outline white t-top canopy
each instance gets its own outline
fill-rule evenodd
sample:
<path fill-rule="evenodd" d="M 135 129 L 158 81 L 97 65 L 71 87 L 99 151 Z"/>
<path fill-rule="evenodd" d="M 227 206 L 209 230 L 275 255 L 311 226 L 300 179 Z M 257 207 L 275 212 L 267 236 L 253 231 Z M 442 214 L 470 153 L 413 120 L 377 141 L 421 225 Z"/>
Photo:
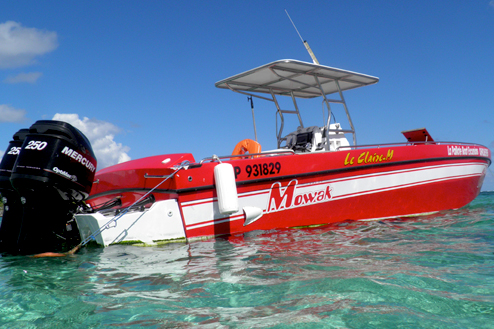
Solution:
<path fill-rule="evenodd" d="M 321 65 L 294 60 L 279 60 L 217 82 L 215 86 L 219 88 L 229 89 L 251 93 L 264 93 L 289 96 L 293 93 L 294 97 L 305 98 L 322 97 L 321 88 L 325 95 L 338 92 L 338 86 L 335 80 L 338 80 L 341 91 L 352 89 L 376 83 L 380 80 L 376 77 Z"/>

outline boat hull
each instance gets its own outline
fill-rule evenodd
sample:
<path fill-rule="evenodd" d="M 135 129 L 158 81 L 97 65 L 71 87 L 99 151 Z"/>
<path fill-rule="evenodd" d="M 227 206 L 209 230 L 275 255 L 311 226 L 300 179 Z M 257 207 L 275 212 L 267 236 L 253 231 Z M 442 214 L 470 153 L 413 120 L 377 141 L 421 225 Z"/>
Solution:
<path fill-rule="evenodd" d="M 175 165 L 184 160 L 194 162 L 190 154 L 166 155 L 143 159 L 109 168 L 95 175 L 100 184 L 95 184 L 88 201 L 92 205 L 108 202 L 117 197 L 122 201 L 121 209 L 129 206 L 151 190 L 156 203 L 175 204 L 180 214 L 173 222 L 173 227 L 182 225 L 183 228 L 164 238 L 157 232 L 166 230 L 166 226 L 155 230 L 156 234 L 139 239 L 136 235 L 131 239 L 145 242 L 178 239 L 193 239 L 258 230 L 319 225 L 352 220 L 370 220 L 417 215 L 463 207 L 470 202 L 479 194 L 487 168 L 490 164 L 490 151 L 484 146 L 444 143 L 356 148 L 332 152 L 274 155 L 265 155 L 228 161 L 234 169 L 238 200 L 238 211 L 227 214 L 221 214 L 213 172 L 217 162 L 206 162 L 189 166 L 168 179 Z M 117 238 L 126 227 L 119 223 L 113 233 L 110 229 L 101 234 L 109 237 L 99 244 L 107 245 L 127 240 Z M 136 228 L 152 217 L 144 215 L 154 209 L 146 205 L 142 214 L 132 227 Z M 76 217 L 80 226 L 91 220 L 95 221 L 96 213 Z M 156 227 L 167 218 L 166 210 L 160 215 L 155 212 Z M 111 211 L 104 217 L 99 216 L 97 224 L 101 227 L 104 221 L 113 219 Z M 257 210 L 261 214 L 252 220 L 248 218 L 250 209 Z M 85 232 L 85 237 L 89 236 L 95 230 Z M 167 159 L 169 164 L 163 168 L 163 162 Z M 124 184 L 120 177 L 127 177 Z"/>

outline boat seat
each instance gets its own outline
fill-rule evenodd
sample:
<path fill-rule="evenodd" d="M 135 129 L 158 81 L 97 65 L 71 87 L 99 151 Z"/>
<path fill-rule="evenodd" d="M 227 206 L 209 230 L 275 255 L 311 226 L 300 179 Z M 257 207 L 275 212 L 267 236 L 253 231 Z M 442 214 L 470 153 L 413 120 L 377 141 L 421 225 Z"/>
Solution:
<path fill-rule="evenodd" d="M 340 132 L 330 131 L 325 134 L 326 139 L 329 144 L 329 150 L 331 151 L 335 151 L 342 147 L 350 146 L 350 144 L 344 133 Z M 342 130 L 341 126 L 338 122 L 334 124 L 330 124 L 330 129 L 333 130 Z"/>

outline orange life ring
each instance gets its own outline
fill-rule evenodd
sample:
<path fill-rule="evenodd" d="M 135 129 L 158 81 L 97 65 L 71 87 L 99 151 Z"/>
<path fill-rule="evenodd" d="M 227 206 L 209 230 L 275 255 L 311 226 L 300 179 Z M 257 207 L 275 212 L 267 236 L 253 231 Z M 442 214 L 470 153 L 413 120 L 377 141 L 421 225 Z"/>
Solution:
<path fill-rule="evenodd" d="M 241 155 L 247 153 L 247 152 L 251 154 L 256 153 L 261 153 L 261 145 L 257 142 L 253 140 L 249 139 L 245 139 L 241 141 L 235 146 L 235 147 L 232 153 L 232 155 Z M 232 160 L 237 160 L 242 158 L 239 157 L 235 157 L 237 158 L 232 158 Z"/>

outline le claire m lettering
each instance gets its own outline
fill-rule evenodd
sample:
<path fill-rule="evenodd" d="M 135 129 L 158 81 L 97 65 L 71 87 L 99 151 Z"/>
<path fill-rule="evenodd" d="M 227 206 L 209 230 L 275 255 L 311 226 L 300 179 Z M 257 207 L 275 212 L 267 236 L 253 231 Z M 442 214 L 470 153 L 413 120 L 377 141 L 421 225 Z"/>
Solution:
<path fill-rule="evenodd" d="M 295 179 L 290 181 L 286 187 L 282 187 L 281 183 L 277 182 L 273 184 L 270 190 L 268 201 L 267 212 L 274 212 L 302 206 L 314 204 L 328 201 L 333 198 L 331 194 L 332 188 L 330 184 L 312 185 L 301 187 L 297 187 L 298 181 Z"/>
<path fill-rule="evenodd" d="M 346 156 L 344 163 L 344 165 L 364 164 L 373 163 L 378 163 L 391 160 L 393 156 L 394 150 L 388 148 L 387 152 L 381 153 L 373 153 L 373 154 L 368 151 L 363 152 L 356 158 L 349 153 Z"/>

